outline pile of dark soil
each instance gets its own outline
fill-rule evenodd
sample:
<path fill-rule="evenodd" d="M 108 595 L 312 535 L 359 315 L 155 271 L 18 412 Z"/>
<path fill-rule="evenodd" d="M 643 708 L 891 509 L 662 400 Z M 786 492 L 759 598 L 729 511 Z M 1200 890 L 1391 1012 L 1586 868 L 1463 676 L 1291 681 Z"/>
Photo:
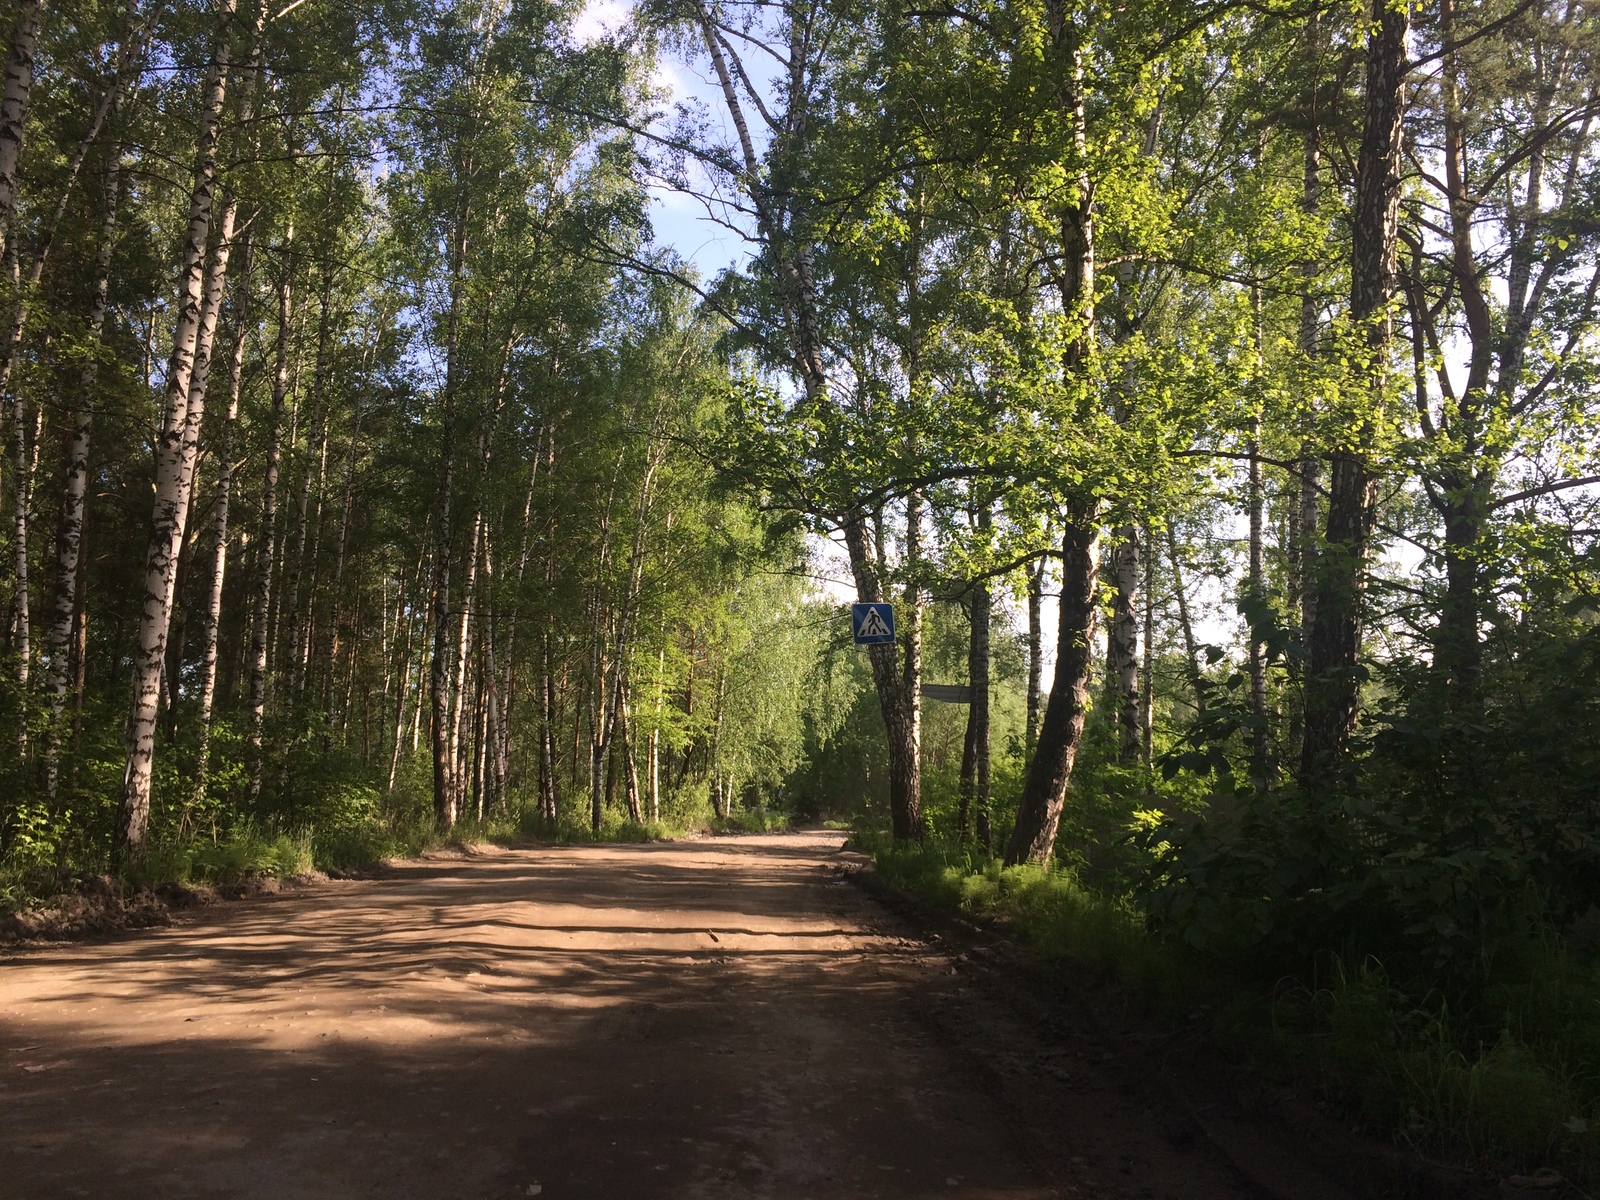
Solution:
<path fill-rule="evenodd" d="M 220 902 L 296 890 L 323 881 L 325 876 L 316 872 L 284 878 L 256 875 L 228 885 L 166 883 L 129 888 L 112 875 L 82 875 L 73 878 L 62 895 L 45 904 L 13 913 L 0 913 L 0 945 L 35 940 L 65 940 L 109 934 L 124 930 L 170 924 L 172 912 L 203 907 Z"/>

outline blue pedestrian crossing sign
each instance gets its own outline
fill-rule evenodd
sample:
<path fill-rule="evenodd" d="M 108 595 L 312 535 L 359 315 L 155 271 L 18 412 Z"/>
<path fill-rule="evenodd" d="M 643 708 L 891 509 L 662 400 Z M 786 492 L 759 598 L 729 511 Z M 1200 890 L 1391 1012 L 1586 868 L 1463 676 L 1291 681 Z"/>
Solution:
<path fill-rule="evenodd" d="M 895 641 L 895 630 L 893 606 L 888 602 L 852 603 L 852 619 L 853 641 L 856 645 L 891 644 Z"/>

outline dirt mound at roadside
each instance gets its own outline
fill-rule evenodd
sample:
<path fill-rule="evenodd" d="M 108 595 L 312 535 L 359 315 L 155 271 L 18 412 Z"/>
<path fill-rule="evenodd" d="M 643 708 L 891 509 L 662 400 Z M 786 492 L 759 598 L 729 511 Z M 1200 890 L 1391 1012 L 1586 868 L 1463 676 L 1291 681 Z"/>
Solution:
<path fill-rule="evenodd" d="M 54 941 L 103 935 L 125 930 L 170 924 L 172 912 L 203 907 L 223 901 L 277 893 L 320 883 L 326 878 L 319 871 L 285 878 L 258 876 L 227 885 L 165 883 L 128 890 L 112 875 L 83 875 L 73 880 L 70 891 L 46 904 L 9 914 L 0 914 L 0 946 L 29 941 Z"/>

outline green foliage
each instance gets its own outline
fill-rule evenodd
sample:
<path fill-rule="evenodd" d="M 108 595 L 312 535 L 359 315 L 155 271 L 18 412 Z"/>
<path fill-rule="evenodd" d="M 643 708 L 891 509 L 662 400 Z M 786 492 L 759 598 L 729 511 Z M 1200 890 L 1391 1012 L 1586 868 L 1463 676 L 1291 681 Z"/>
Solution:
<path fill-rule="evenodd" d="M 314 864 L 313 841 L 311 835 L 265 834 L 250 822 L 245 822 L 230 831 L 225 838 L 211 845 L 200 843 L 189 850 L 187 857 L 188 878 L 225 884 L 232 883 L 251 876 L 291 876 L 307 873 Z M 169 878 L 183 878 L 172 873 L 172 866 L 161 862 L 162 852 L 158 849 L 147 864 Z"/>
<path fill-rule="evenodd" d="M 968 710 L 930 701 L 920 709 L 921 847 L 870 843 L 891 879 L 1165 996 L 1217 970 L 1248 999 L 1219 1007 L 1219 1036 L 1257 1037 L 1269 1012 L 1284 1040 L 1370 1126 L 1486 1162 L 1591 1159 L 1590 961 L 1600 949 L 1600 566 L 1596 501 L 1597 25 L 1581 7 L 1416 6 L 1412 51 L 1440 85 L 1411 88 L 1402 134 L 1407 161 L 1449 160 L 1486 189 L 1408 169 L 1397 219 L 1399 284 L 1380 327 L 1350 316 L 1353 251 L 1368 246 L 1345 148 L 1363 144 L 1363 11 L 1217 7 L 978 4 L 941 20 L 859 0 L 809 4 L 645 2 L 618 36 L 584 40 L 572 5 L 448 0 L 433 5 L 287 5 L 248 48 L 241 4 L 215 184 L 253 240 L 233 246 L 168 646 L 146 845 L 129 848 L 128 881 L 235 881 L 373 861 L 470 839 L 646 840 L 695 829 L 774 830 L 795 817 L 883 825 L 891 797 L 885 704 L 836 604 L 806 582 L 842 532 L 855 585 L 921 613 L 921 678 L 895 649 L 900 688 L 966 680 L 974 584 L 992 589 L 990 812 L 997 843 L 1014 823 L 1030 765 L 1019 605 L 1068 512 L 1097 524 L 1112 558 L 1138 534 L 1143 578 L 1102 576 L 1104 611 L 1148 620 L 1149 754 L 1119 736 L 1119 681 L 1081 680 L 1090 708 L 1049 867 L 1009 869 L 956 846 Z M 67 0 L 43 27 L 0 291 L 7 348 L 6 606 L 0 770 L 0 903 L 17 907 L 114 868 L 131 648 L 143 617 L 153 457 L 175 316 L 173 248 L 183 244 L 203 70 L 220 34 L 211 5 L 154 6 L 126 98 L 91 144 L 84 121 L 128 35 L 118 4 Z M 1363 718 L 1331 766 L 1299 768 L 1309 710 L 1302 623 L 1335 566 L 1356 596 L 1364 644 L 1340 649 Z M 752 145 L 725 144 L 695 101 L 661 126 L 658 50 L 695 55 L 712 10 Z M 753 250 L 711 281 L 650 238 L 651 189 L 664 179 L 706 202 Z M 62 603 L 82 611 L 65 649 L 43 630 L 56 601 L 62 449 L 91 415 L 86 553 Z M 1325 537 L 1335 457 L 1373 533 L 1355 548 Z M 220 622 L 205 645 L 221 463 L 232 468 Z M 105 328 L 89 327 L 106 204 L 114 200 Z M 222 366 L 238 345 L 238 413 L 229 427 Z M 67 664 L 69 704 L 54 713 L 42 673 Z"/>
<path fill-rule="evenodd" d="M 1500 966 L 1474 1006 L 1461 1008 L 1395 985 L 1374 958 L 1351 971 L 1334 959 L 1323 981 L 1281 990 L 1271 1009 L 1275 1040 L 1289 1064 L 1316 1077 L 1331 1099 L 1358 1115 L 1361 1125 L 1378 1133 L 1393 1131 L 1423 1153 L 1455 1156 L 1488 1171 L 1502 1172 L 1548 1162 L 1589 1179 L 1599 1148 L 1600 1089 L 1587 1066 L 1600 1043 L 1600 974 L 1593 965 L 1576 963 L 1549 944 L 1530 943 Z"/>
<path fill-rule="evenodd" d="M 792 817 L 788 813 L 763 809 L 748 809 L 726 817 L 715 817 L 711 823 L 712 831 L 718 833 L 764 833 L 789 830 L 792 824 Z"/>
<path fill-rule="evenodd" d="M 1352 971 L 1339 956 L 1323 954 L 1303 982 L 1254 975 L 1255 961 L 1170 944 L 1148 929 L 1136 904 L 1085 888 L 1066 868 L 1008 867 L 970 849 L 936 843 L 905 845 L 874 832 L 859 832 L 853 842 L 870 852 L 883 879 L 932 905 L 995 924 L 1051 961 L 1114 978 L 1162 1018 L 1190 1026 L 1204 1013 L 1219 1048 L 1253 1059 L 1268 1071 L 1295 1071 L 1372 1133 L 1395 1133 L 1430 1156 L 1444 1154 L 1496 1173 L 1548 1162 L 1587 1176 L 1600 1151 L 1600 1083 L 1586 1066 L 1600 1050 L 1600 966 L 1568 957 L 1553 941 L 1530 940 L 1503 957 L 1471 1007 L 1457 1008 L 1436 992 L 1399 987 L 1371 957 Z"/>
<path fill-rule="evenodd" d="M 933 841 L 915 845 L 897 843 L 878 833 L 857 833 L 852 842 L 873 855 L 875 865 L 886 880 L 938 906 L 954 909 L 973 917 L 997 922 L 1049 959 L 1069 959 L 1128 982 L 1152 996 L 1178 998 L 1186 981 L 1180 961 L 1146 933 L 1139 911 L 1126 901 L 1084 887 L 1070 870 L 1057 866 L 1004 866 L 999 859 L 968 848 Z"/>

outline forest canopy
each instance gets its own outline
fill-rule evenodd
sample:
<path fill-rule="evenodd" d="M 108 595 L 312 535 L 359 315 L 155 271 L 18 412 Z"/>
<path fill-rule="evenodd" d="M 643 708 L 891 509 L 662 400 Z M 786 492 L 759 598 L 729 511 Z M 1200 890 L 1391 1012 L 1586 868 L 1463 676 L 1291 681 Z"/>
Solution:
<path fill-rule="evenodd" d="M 5 649 L 0 882 L 11 905 L 113 867 L 130 879 L 368 861 L 463 829 L 506 836 L 653 836 L 710 822 L 835 819 L 1010 866 L 1046 864 L 1119 903 L 1152 938 L 1295 971 L 1331 951 L 1480 983 L 1496 949 L 1547 935 L 1575 948 L 1600 922 L 1600 296 L 1600 23 L 1585 0 L 1409 0 L 1333 5 L 998 0 L 929 9 L 869 0 L 644 0 L 604 28 L 585 5 L 537 0 L 402 0 L 381 4 L 10 0 L 0 143 Z M 689 207 L 735 251 L 709 271 L 652 226 Z M 898 641 L 853 648 L 847 602 L 892 601 Z"/>

